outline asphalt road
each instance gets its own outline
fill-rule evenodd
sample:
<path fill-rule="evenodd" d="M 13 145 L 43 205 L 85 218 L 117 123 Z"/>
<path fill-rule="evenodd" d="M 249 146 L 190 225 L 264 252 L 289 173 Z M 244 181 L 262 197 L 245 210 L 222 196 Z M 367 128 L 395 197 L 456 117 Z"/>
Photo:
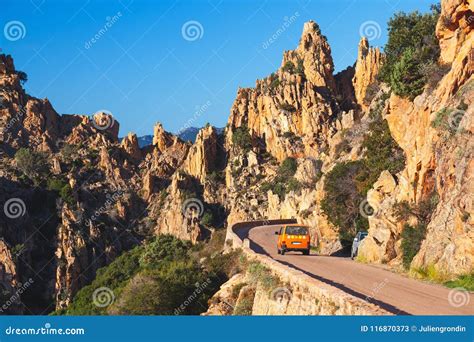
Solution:
<path fill-rule="evenodd" d="M 250 229 L 249 234 L 250 246 L 255 252 L 268 255 L 279 262 L 300 270 L 312 277 L 336 287 L 350 294 L 378 305 L 394 314 L 407 315 L 474 315 L 474 293 L 457 292 L 439 285 L 416 280 L 394 273 L 379 266 L 363 264 L 354 261 L 347 257 L 321 256 L 313 253 L 307 257 L 298 252 L 289 252 L 283 256 L 277 254 L 276 243 L 278 237 L 274 234 L 280 226 L 261 226 Z"/>

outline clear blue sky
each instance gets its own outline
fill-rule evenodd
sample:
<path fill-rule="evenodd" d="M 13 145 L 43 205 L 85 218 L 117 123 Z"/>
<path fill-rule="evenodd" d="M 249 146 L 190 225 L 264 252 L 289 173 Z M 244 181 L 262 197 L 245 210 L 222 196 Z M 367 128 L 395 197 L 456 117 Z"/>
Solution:
<path fill-rule="evenodd" d="M 90 115 L 99 110 L 105 109 L 112 112 L 121 125 L 120 135 L 133 131 L 139 135 L 151 134 L 155 122 L 160 121 L 167 130 L 176 132 L 190 120 L 194 126 L 201 126 L 208 122 L 216 126 L 224 127 L 238 87 L 253 87 L 256 79 L 265 77 L 280 66 L 283 51 L 296 48 L 305 21 L 315 20 L 328 38 L 337 71 L 353 64 L 356 58 L 361 24 L 375 20 L 380 27 L 380 36 L 375 35 L 370 45 L 383 46 L 386 41 L 386 21 L 396 11 L 428 10 L 433 1 L 417 0 L 360 0 L 238 1 L 204 0 L 200 1 L 104 0 L 100 1 L 32 0 L 0 0 L 0 47 L 4 53 L 14 56 L 17 69 L 25 71 L 29 77 L 26 88 L 31 95 L 42 98 L 47 97 L 59 113 Z M 182 26 L 189 21 L 197 21 L 203 28 L 197 27 L 201 34 L 193 36 L 192 24 L 188 35 L 183 36 Z M 297 17 L 266 49 L 262 45 L 293 16 Z M 11 21 L 19 21 L 24 27 L 15 32 L 15 24 Z M 108 21 L 112 25 L 107 31 L 100 33 Z M 207 107 L 196 116 L 195 111 L 202 106 Z M 96 34 L 100 38 L 94 42 L 90 41 Z M 7 26 L 12 30 L 5 34 Z"/>

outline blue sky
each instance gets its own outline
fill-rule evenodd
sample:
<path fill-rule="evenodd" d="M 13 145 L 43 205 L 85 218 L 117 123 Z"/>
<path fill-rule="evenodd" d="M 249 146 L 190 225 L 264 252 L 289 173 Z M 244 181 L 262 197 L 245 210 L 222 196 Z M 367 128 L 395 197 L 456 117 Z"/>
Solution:
<path fill-rule="evenodd" d="M 33 0 L 0 0 L 0 23 L 1 27 L 0 44 L 1 52 L 13 55 L 17 69 L 24 71 L 30 76 L 25 88 L 33 96 L 49 99 L 59 113 L 90 115 L 100 110 L 110 110 L 121 125 L 120 135 L 134 132 L 140 135 L 151 134 L 155 123 L 161 121 L 167 130 L 175 132 L 190 124 L 200 127 L 208 122 L 219 127 L 225 126 L 238 87 L 253 87 L 256 79 L 265 77 L 280 66 L 283 50 L 294 49 L 298 44 L 304 21 L 313 20 L 317 22 L 330 42 L 336 70 L 341 70 L 355 62 L 361 27 L 372 35 L 370 45 L 383 46 L 386 41 L 386 23 L 390 16 L 397 11 L 427 10 L 434 1 L 416 0 L 356 0 L 240 1 L 204 0 L 200 1 L 104 0 L 99 1 Z M 285 22 L 289 23 L 272 43 L 268 44 L 269 40 Z"/>

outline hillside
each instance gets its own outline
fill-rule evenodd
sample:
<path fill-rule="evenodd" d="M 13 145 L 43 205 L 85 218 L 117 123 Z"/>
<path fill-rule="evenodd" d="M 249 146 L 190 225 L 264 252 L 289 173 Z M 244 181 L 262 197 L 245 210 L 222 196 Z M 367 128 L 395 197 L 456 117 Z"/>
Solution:
<path fill-rule="evenodd" d="M 134 133 L 118 140 L 119 124 L 110 112 L 87 115 L 59 115 L 48 99 L 33 98 L 24 91 L 25 74 L 15 69 L 13 57 L 0 54 L 0 186 L 0 201 L 5 209 L 0 212 L 0 254 L 2 298 L 11 298 L 25 283 L 29 286 L 22 296 L 16 296 L 6 313 L 26 314 L 174 314 L 176 307 L 204 285 L 197 300 L 177 314 L 201 314 L 220 303 L 214 296 L 222 285 L 230 287 L 234 301 L 256 291 L 236 280 L 258 267 L 242 257 L 239 250 L 232 251 L 231 228 L 237 222 L 272 219 L 293 219 L 310 226 L 313 242 L 321 256 L 343 252 L 358 231 L 368 231 L 368 236 L 359 249 L 358 262 L 383 265 L 408 276 L 446 282 L 474 274 L 474 218 L 473 211 L 474 177 L 474 78 L 474 2 L 470 0 L 444 0 L 442 6 L 425 15 L 414 15 L 413 34 L 397 36 L 400 23 L 394 22 L 384 54 L 362 37 L 354 66 L 335 74 L 330 45 L 316 22 L 305 22 L 297 48 L 284 52 L 280 68 L 266 78 L 257 81 L 254 88 L 239 88 L 224 131 L 209 125 L 199 130 L 195 137 L 172 134 L 156 123 L 150 144 L 145 146 Z M 91 305 L 89 298 L 105 287 L 111 302 L 105 306 Z M 231 314 L 227 309 L 210 313 Z M 171 287 L 175 292 L 164 295 Z"/>

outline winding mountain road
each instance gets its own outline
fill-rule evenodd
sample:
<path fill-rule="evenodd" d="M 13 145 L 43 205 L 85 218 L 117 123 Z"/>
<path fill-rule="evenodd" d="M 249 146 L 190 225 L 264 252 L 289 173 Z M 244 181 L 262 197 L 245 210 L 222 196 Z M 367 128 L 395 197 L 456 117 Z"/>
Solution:
<path fill-rule="evenodd" d="M 258 253 L 267 255 L 279 262 L 299 270 L 321 281 L 325 282 L 359 298 L 366 300 L 378 305 L 391 313 L 401 315 L 474 315 L 474 294 L 466 292 L 457 292 L 442 286 L 412 279 L 384 269 L 378 266 L 363 264 L 353 261 L 349 258 L 317 255 L 313 253 L 309 256 L 304 256 L 298 252 L 289 252 L 283 256 L 277 254 L 276 245 L 277 237 L 274 233 L 281 225 L 260 226 L 249 229 L 245 234 L 250 241 L 250 248 Z"/>

